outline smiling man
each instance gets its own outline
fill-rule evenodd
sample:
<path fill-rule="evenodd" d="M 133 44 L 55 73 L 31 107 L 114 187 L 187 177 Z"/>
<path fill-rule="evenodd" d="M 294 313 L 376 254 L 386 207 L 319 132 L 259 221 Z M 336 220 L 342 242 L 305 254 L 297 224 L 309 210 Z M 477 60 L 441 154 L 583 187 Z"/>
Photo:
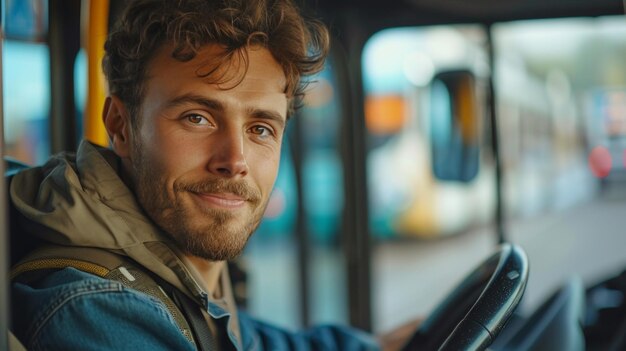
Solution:
<path fill-rule="evenodd" d="M 270 52 L 262 46 L 245 46 L 241 56 L 232 57 L 225 72 L 216 71 L 212 75 L 225 76 L 225 83 L 211 83 L 211 76 L 205 78 L 197 74 L 207 69 L 207 62 L 213 62 L 225 51 L 218 44 L 210 44 L 198 51 L 196 57 L 186 62 L 179 62 L 171 57 L 172 47 L 167 46 L 160 50 L 149 65 L 144 96 L 136 121 L 129 117 L 121 100 L 114 96 L 107 103 L 105 122 L 116 152 L 129 172 L 130 183 L 145 211 L 161 228 L 175 239 L 184 252 L 200 258 L 216 261 L 232 259 L 239 255 L 252 232 L 259 224 L 265 209 L 277 174 L 288 103 L 285 74 Z"/>
<path fill-rule="evenodd" d="M 12 177 L 10 185 L 12 237 L 34 246 L 12 270 L 12 329 L 29 350 L 190 350 L 377 349 L 377 345 L 365 334 L 347 327 L 329 326 L 293 333 L 255 320 L 238 311 L 234 303 L 225 262 L 238 256 L 261 220 L 276 178 L 286 123 L 303 92 L 302 77 L 321 70 L 328 48 L 328 33 L 319 22 L 304 20 L 290 0 L 142 0 L 132 2 L 107 40 L 103 68 L 111 90 L 103 108 L 103 120 L 111 142 L 110 150 L 83 141 L 76 154 L 56 154 L 44 166 L 27 169 Z"/>

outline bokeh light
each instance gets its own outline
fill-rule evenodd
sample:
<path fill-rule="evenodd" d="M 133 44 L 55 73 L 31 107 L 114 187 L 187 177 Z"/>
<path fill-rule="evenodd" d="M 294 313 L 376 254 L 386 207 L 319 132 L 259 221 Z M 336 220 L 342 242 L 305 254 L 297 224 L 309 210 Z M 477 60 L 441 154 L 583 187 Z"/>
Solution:
<path fill-rule="evenodd" d="M 606 147 L 602 146 L 597 146 L 592 149 L 589 155 L 588 161 L 589 167 L 594 176 L 600 178 L 604 178 L 608 176 L 611 170 L 612 166 L 612 159 L 609 151 Z"/>

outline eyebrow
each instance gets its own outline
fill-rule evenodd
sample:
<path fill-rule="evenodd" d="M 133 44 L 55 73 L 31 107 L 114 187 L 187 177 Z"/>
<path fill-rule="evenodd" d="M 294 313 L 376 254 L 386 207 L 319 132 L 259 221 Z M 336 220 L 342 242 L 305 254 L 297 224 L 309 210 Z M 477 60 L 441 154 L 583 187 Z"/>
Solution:
<path fill-rule="evenodd" d="M 173 99 L 167 102 L 166 108 L 171 108 L 186 104 L 196 104 L 201 105 L 207 108 L 221 112 L 225 111 L 224 105 L 219 101 L 207 98 L 206 97 L 194 94 L 184 94 Z M 247 108 L 246 113 L 256 118 L 274 121 L 284 128 L 286 123 L 286 118 L 282 117 L 282 115 L 275 111 L 263 109 Z"/>

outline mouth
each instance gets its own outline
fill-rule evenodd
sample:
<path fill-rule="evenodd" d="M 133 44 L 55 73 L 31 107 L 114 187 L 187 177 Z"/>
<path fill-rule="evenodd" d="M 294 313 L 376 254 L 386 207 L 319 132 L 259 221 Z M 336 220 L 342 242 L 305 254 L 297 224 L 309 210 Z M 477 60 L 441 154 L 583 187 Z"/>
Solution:
<path fill-rule="evenodd" d="M 232 210 L 242 208 L 246 204 L 247 200 L 240 196 L 230 193 L 205 193 L 191 192 L 198 201 L 205 207 L 217 209 L 227 209 Z"/>

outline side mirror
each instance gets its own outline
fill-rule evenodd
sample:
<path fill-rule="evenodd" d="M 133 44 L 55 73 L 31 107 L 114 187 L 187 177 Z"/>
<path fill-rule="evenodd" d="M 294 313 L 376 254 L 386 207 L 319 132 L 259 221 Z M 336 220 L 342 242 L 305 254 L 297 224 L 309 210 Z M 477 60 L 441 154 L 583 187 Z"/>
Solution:
<path fill-rule="evenodd" d="M 474 75 L 468 71 L 445 71 L 435 75 L 431 82 L 430 109 L 430 133 L 433 173 L 438 180 L 468 182 L 477 175 L 479 168 L 479 129 L 478 106 L 476 95 L 476 85 Z"/>

